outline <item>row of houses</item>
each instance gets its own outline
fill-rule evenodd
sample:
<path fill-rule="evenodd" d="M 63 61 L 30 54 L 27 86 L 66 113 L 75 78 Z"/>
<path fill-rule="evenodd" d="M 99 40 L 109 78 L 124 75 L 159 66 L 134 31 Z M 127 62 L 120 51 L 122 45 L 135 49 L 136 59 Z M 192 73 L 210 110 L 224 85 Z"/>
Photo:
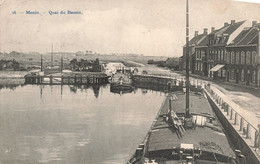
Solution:
<path fill-rule="evenodd" d="M 216 80 L 219 80 L 256 86 L 260 86 L 260 54 L 259 49 L 260 39 L 259 35 L 260 31 L 260 24 L 255 21 L 248 23 L 250 22 L 244 21 L 236 22 L 232 19 L 230 23 L 225 22 L 223 27 L 216 29 L 212 26 L 210 33 L 208 33 L 208 29 L 205 28 L 203 34 L 198 34 L 198 31 L 195 31 L 194 37 L 190 40 L 189 45 L 189 64 L 191 73 L 203 76 L 207 76 Z M 183 47 L 183 55 L 180 59 L 180 69 L 185 71 L 186 59 L 186 44 Z"/>

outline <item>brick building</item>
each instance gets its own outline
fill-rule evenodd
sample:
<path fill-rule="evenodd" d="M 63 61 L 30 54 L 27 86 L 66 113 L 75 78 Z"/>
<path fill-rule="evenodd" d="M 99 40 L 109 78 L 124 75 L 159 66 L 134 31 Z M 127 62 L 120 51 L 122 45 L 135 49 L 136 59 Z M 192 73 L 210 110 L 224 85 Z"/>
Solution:
<path fill-rule="evenodd" d="M 232 82 L 244 84 L 248 85 L 252 85 L 259 86 L 260 69 L 259 66 L 260 62 L 259 51 L 259 35 L 260 23 L 258 24 L 254 20 L 251 27 L 244 28 L 242 32 L 225 48 L 227 48 L 226 59 L 226 64 L 225 69 L 227 73 L 225 74 L 227 75 L 226 80 Z"/>
<path fill-rule="evenodd" d="M 213 78 L 214 79 L 222 80 L 226 80 L 225 63 L 226 65 L 226 48 L 227 44 L 237 36 L 239 32 L 243 30 L 244 26 L 240 26 L 246 21 L 237 22 L 236 24 L 235 20 L 231 20 L 231 23 L 229 24 L 225 22 L 223 27 L 219 29 L 215 30 L 213 29 L 211 33 L 208 36 L 208 53 L 206 65 L 207 65 L 206 70 L 203 72 L 208 72 L 208 76 Z"/>
<path fill-rule="evenodd" d="M 204 29 L 204 33 L 202 34 L 198 34 L 198 31 L 195 31 L 195 35 L 194 36 L 189 42 L 189 68 L 192 73 L 194 73 L 195 69 L 195 62 L 196 58 L 195 53 L 195 48 L 203 39 L 207 37 L 207 29 Z M 179 63 L 180 67 L 180 70 L 185 70 L 186 64 L 186 43 L 183 47 L 183 55 L 180 59 Z"/>
<path fill-rule="evenodd" d="M 208 75 L 207 68 L 208 45 L 208 40 L 207 29 L 204 29 L 204 36 L 198 44 L 196 45 L 195 50 L 195 69 L 194 74 L 197 74 L 202 76 L 206 76 Z"/>

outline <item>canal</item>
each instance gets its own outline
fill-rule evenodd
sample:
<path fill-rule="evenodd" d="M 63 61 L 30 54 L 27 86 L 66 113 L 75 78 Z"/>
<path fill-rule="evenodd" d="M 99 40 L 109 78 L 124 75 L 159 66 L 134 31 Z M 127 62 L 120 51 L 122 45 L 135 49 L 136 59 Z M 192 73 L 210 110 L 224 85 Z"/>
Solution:
<path fill-rule="evenodd" d="M 110 164 L 125 163 L 134 152 L 139 143 L 143 140 L 164 99 L 164 93 L 147 90 L 137 89 L 131 93 L 123 94 L 111 93 L 109 85 L 103 86 L 86 87 L 82 86 L 50 86 L 22 85 L 24 86 L 1 87 L 0 92 L 0 163 L 10 164 L 17 163 L 27 164 L 30 163 L 48 163 L 52 164 L 61 163 L 69 164 L 74 163 L 81 164 Z"/>

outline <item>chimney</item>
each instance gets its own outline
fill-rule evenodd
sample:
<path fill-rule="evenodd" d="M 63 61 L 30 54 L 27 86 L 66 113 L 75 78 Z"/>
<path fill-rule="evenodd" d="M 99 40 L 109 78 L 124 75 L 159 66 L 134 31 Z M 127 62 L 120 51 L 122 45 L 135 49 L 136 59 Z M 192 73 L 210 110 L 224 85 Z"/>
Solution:
<path fill-rule="evenodd" d="M 231 24 L 232 26 L 235 22 L 235 20 L 231 20 Z"/>
<path fill-rule="evenodd" d="M 206 28 L 204 28 L 204 34 L 207 34 L 208 33 L 208 29 Z"/>
<path fill-rule="evenodd" d="M 256 26 L 257 22 L 258 21 L 252 21 L 252 27 Z"/>
<path fill-rule="evenodd" d="M 214 27 L 211 27 L 211 32 L 212 32 L 216 29 Z"/>
<path fill-rule="evenodd" d="M 224 22 L 224 27 L 228 26 L 228 22 Z"/>
<path fill-rule="evenodd" d="M 198 31 L 195 31 L 195 35 L 193 36 L 198 36 Z"/>

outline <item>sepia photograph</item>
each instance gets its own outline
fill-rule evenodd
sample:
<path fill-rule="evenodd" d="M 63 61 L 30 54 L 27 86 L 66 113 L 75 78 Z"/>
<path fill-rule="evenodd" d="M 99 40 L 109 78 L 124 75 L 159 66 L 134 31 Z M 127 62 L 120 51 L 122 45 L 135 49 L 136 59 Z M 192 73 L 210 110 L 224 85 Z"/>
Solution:
<path fill-rule="evenodd" d="M 0 164 L 260 164 L 260 0 L 255 0 L 0 0 Z"/>

